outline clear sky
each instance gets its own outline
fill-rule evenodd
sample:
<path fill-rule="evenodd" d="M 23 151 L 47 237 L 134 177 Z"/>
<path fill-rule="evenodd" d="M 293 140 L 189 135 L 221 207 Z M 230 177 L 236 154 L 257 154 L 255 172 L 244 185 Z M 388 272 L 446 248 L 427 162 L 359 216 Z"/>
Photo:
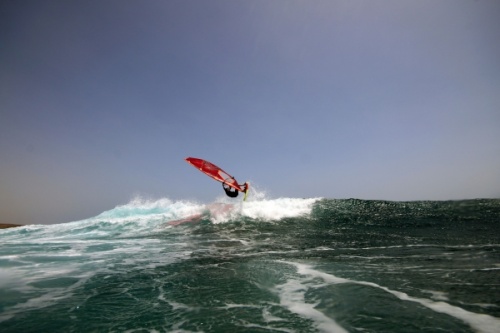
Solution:
<path fill-rule="evenodd" d="M 209 0 L 43 0 L 5 0 L 0 3 L 0 223 L 58 223 L 88 218 L 137 197 L 209 202 L 222 195 L 221 186 L 183 161 L 186 156 L 205 158 L 233 174 L 240 183 L 248 180 L 271 197 L 312 197 L 405 200 L 435 200 L 500 197 L 500 0 L 378 0 L 312 0 Z"/>

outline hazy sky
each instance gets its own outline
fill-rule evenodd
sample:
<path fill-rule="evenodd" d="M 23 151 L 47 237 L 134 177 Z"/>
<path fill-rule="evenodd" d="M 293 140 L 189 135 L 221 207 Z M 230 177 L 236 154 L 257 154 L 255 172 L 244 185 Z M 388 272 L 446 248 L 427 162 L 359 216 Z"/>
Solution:
<path fill-rule="evenodd" d="M 312 197 L 405 200 L 500 197 L 500 0 L 377 0 L 313 0 L 247 0 L 75 0 L 69 1 L 5 0 L 0 3 L 0 223 L 59 223 L 88 218 L 136 197 L 182 199 L 209 202 L 223 194 L 221 186 L 183 161 L 186 156 L 203 157 L 224 168 L 241 182 L 248 180 L 271 197 Z"/>

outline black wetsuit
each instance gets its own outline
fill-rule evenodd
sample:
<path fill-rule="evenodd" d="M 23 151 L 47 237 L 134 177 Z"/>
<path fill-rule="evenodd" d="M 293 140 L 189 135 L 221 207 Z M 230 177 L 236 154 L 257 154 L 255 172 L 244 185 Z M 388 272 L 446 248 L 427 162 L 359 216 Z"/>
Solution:
<path fill-rule="evenodd" d="M 225 184 L 224 185 L 223 183 L 223 188 L 226 193 L 226 195 L 233 198 L 238 196 L 238 191 L 235 189 L 229 186 L 224 186 Z"/>

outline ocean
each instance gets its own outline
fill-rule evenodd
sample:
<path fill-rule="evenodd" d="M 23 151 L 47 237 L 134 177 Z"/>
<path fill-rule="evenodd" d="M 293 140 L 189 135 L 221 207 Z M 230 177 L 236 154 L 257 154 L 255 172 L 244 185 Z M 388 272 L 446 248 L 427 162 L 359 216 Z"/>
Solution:
<path fill-rule="evenodd" d="M 247 202 L 220 198 L 209 204 L 186 201 L 136 199 L 85 220 L 53 225 L 33 225 L 0 230 L 0 332 L 364 332 L 500 332 L 500 199 L 398 202 L 353 199 L 291 198 L 270 199 L 254 194 Z"/>

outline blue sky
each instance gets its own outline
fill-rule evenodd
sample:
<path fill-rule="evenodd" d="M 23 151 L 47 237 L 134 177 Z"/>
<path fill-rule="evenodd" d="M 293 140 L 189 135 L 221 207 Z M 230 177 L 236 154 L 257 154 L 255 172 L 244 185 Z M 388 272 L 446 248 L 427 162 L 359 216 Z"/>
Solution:
<path fill-rule="evenodd" d="M 137 197 L 211 202 L 222 194 L 220 185 L 189 166 L 183 159 L 188 156 L 206 158 L 235 176 L 241 182 L 248 180 L 271 197 L 311 197 L 407 200 L 500 197 L 500 2 L 496 0 L 340 1 L 309 1 L 153 0 L 141 1 L 125 0 L 23 1 L 7 0 L 0 3 L 0 223 L 58 223 L 87 218 Z"/>

